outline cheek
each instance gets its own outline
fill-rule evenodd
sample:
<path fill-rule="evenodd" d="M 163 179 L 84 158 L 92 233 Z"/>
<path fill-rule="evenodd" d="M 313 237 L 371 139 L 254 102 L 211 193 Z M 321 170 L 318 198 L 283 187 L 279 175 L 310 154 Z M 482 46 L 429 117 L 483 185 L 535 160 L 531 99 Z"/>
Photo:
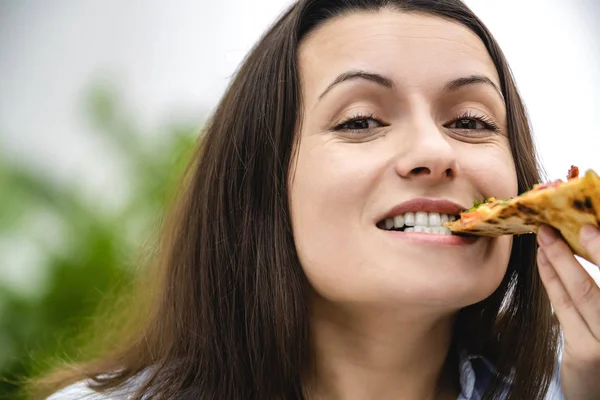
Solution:
<path fill-rule="evenodd" d="M 495 197 L 504 199 L 518 195 L 518 185 L 515 165 L 508 142 L 504 137 L 499 143 L 487 145 L 477 145 L 473 148 L 466 148 L 461 150 L 460 157 L 460 163 L 462 172 L 470 181 L 474 183 L 481 195 L 485 197 Z"/>
<path fill-rule="evenodd" d="M 382 164 L 376 157 L 371 157 L 357 146 L 350 145 L 326 146 L 322 144 L 312 145 L 309 140 L 305 140 L 299 150 L 293 173 L 293 179 L 290 183 L 291 191 L 291 196 L 290 200 L 294 225 L 300 231 L 330 229 L 341 232 L 350 225 L 365 222 L 362 213 L 369 198 L 372 194 L 376 187 L 380 168 L 377 163 Z"/>
<path fill-rule="evenodd" d="M 375 188 L 379 176 L 377 162 L 365 155 L 364 150 L 358 155 L 359 147 L 345 144 L 337 146 L 311 145 L 308 138 L 299 149 L 293 179 L 290 183 L 290 198 L 293 233 L 299 258 L 307 276 L 315 288 L 321 292 L 328 292 L 332 290 L 331 286 L 339 284 L 340 277 L 349 273 L 353 265 L 368 264 L 369 252 L 361 247 L 364 241 L 362 236 L 372 222 L 364 212 L 368 208 L 366 205 Z"/>

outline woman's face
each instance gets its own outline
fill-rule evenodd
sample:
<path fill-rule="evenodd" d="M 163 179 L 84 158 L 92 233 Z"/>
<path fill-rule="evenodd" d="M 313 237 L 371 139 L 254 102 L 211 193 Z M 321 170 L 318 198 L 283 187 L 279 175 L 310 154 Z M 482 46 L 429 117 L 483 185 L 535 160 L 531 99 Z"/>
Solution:
<path fill-rule="evenodd" d="M 297 157 L 292 163 L 291 196 L 293 231 L 301 263 L 312 286 L 319 295 L 331 301 L 377 305 L 421 305 L 454 309 L 479 301 L 490 295 L 500 284 L 508 263 L 511 245 L 511 237 L 468 239 L 444 234 L 439 225 L 446 215 L 453 215 L 486 197 L 508 198 L 517 194 L 517 179 L 506 131 L 506 113 L 496 69 L 481 40 L 464 26 L 435 17 L 392 11 L 383 11 L 376 13 L 353 13 L 330 21 L 308 36 L 301 45 L 299 60 L 304 112 Z M 396 225 L 401 231 L 386 230 L 395 216 Z"/>

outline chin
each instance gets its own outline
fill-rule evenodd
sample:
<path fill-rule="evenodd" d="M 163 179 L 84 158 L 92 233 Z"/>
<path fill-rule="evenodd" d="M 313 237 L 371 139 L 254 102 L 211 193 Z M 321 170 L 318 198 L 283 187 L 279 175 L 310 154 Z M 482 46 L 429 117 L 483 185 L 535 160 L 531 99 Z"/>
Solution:
<path fill-rule="evenodd" d="M 379 274 L 380 281 L 372 289 L 373 293 L 398 304 L 421 304 L 456 310 L 479 302 L 490 296 L 500 285 L 506 271 L 506 264 L 492 263 L 482 263 L 478 265 L 459 263 L 451 263 L 447 261 L 443 264 L 419 263 L 411 263 L 410 268 L 404 268 L 391 275 Z M 392 266 L 382 267 L 382 270 L 393 271 Z"/>
<path fill-rule="evenodd" d="M 407 305 L 431 307 L 444 311 L 455 311 L 483 300 L 491 295 L 500 285 L 506 272 L 510 250 L 510 241 L 494 241 L 490 243 L 468 249 L 446 248 L 438 251 L 414 247 L 391 251 L 385 246 L 379 247 L 379 251 L 351 248 L 329 253 L 336 255 L 336 259 L 321 260 L 317 263 L 310 263 L 304 258 L 305 271 L 312 287 L 318 296 L 334 303 L 360 304 L 387 307 L 401 307 Z M 334 269 L 328 266 L 339 266 Z M 344 255 L 343 260 L 338 257 Z"/>
<path fill-rule="evenodd" d="M 455 309 L 459 309 L 482 301 L 494 293 L 501 283 L 503 278 L 503 274 L 474 274 L 469 276 L 461 275 L 444 274 L 435 279 L 431 279 L 429 283 L 423 283 L 421 296 L 444 307 L 449 307 Z"/>

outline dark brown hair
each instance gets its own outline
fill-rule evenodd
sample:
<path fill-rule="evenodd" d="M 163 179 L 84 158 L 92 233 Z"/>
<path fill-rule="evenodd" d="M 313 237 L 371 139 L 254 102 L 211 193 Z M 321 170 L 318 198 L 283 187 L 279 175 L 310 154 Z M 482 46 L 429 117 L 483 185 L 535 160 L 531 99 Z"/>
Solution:
<path fill-rule="evenodd" d="M 127 315 L 145 315 L 101 356 L 41 380 L 39 386 L 48 391 L 77 380 L 90 379 L 91 386 L 101 392 L 110 391 L 145 371 L 137 386 L 137 399 L 150 392 L 153 399 L 303 399 L 303 381 L 310 359 L 306 297 L 307 283 L 296 253 L 288 203 L 290 170 L 302 108 L 298 68 L 298 47 L 305 36 L 330 18 L 355 11 L 374 12 L 386 8 L 427 14 L 458 22 L 480 36 L 496 66 L 507 107 L 508 131 L 521 193 L 540 180 L 534 148 L 526 113 L 505 58 L 495 40 L 479 19 L 459 0 L 299 0 L 271 27 L 245 59 L 203 133 L 160 240 L 156 268 L 150 275 L 153 298 Z M 509 399 L 539 399 L 547 390 L 556 360 L 558 334 L 547 298 L 535 267 L 535 238 L 530 235 L 515 237 L 506 277 L 492 296 L 459 312 L 454 344 L 489 359 L 497 373 L 486 391 L 486 399 L 496 398 L 502 389 L 502 379 L 511 379 Z"/>

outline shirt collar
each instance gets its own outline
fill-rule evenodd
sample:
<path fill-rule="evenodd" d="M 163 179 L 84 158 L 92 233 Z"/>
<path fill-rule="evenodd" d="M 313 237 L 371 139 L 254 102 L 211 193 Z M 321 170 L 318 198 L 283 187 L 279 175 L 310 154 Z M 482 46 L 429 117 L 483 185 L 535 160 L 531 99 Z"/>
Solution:
<path fill-rule="evenodd" d="M 480 355 L 476 355 L 468 354 L 462 349 L 459 353 L 459 376 L 461 392 L 458 400 L 479 400 L 487 387 L 496 373 L 494 366 L 484 357 Z M 502 380 L 508 388 L 510 385 L 510 380 L 503 377 Z"/>

